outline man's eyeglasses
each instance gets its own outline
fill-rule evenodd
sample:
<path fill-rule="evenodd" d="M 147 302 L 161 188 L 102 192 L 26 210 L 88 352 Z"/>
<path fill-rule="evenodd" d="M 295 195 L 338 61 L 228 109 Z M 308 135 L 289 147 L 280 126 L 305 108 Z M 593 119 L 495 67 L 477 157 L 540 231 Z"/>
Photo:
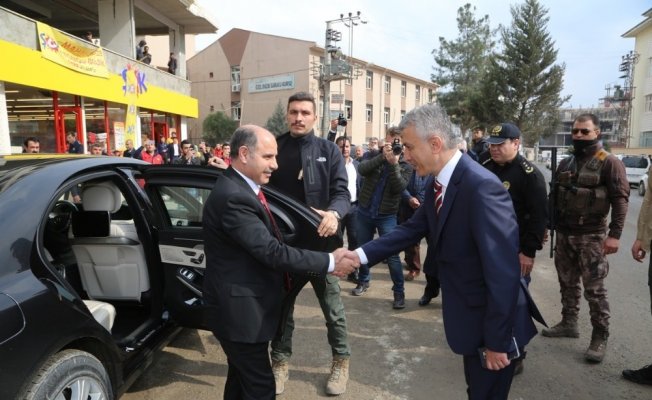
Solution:
<path fill-rule="evenodd" d="M 584 135 L 587 135 L 592 132 L 596 130 L 597 129 L 578 128 L 574 128 L 570 131 L 573 135 L 577 134 L 581 132 L 583 136 Z"/>

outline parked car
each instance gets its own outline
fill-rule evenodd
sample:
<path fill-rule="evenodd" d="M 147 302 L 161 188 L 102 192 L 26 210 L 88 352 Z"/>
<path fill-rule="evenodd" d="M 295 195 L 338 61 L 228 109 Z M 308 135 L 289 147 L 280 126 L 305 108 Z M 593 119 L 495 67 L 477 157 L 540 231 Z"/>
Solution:
<path fill-rule="evenodd" d="M 155 166 L 130 158 L 36 155 L 0 156 L 0 228 L 3 233 L 0 250 L 0 399 L 117 399 L 146 367 L 152 363 L 153 357 L 182 327 L 204 328 L 202 293 L 202 281 L 205 264 L 202 229 L 203 206 L 221 171 L 217 168 L 193 166 Z M 303 247 L 317 238 L 318 214 L 266 187 L 265 193 L 286 242 Z M 73 202 L 79 194 L 81 202 Z"/>
<path fill-rule="evenodd" d="M 630 187 L 637 188 L 639 195 L 643 196 L 646 190 L 647 176 L 650 166 L 652 163 L 649 156 L 645 155 L 626 155 L 622 156 L 621 160 L 625 166 L 627 177 Z"/>

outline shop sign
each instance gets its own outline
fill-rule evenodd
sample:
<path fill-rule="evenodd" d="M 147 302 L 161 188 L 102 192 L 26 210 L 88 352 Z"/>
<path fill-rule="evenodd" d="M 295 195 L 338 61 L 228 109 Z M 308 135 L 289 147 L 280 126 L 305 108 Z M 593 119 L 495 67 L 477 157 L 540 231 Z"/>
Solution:
<path fill-rule="evenodd" d="M 84 74 L 101 77 L 108 77 L 109 73 L 106 64 L 102 48 L 95 46 L 80 39 L 75 38 L 62 33 L 43 23 L 37 22 L 37 26 L 40 49 L 43 57 L 53 62 Z"/>
<path fill-rule="evenodd" d="M 248 81 L 248 89 L 249 93 L 266 92 L 266 91 L 285 90 L 294 89 L 295 85 L 295 78 L 293 74 L 289 74 L 285 75 L 272 76 L 250 79 Z"/>

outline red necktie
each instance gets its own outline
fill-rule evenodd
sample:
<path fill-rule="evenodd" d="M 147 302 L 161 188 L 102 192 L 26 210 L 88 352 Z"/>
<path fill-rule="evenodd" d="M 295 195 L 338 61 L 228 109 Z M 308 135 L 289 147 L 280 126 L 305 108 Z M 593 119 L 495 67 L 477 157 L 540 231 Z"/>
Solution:
<path fill-rule="evenodd" d="M 441 183 L 435 178 L 434 184 L 435 198 L 435 209 L 437 214 L 438 214 L 442 205 L 443 199 L 443 187 Z"/>
<path fill-rule="evenodd" d="M 273 229 L 274 234 L 279 241 L 282 241 L 282 236 L 277 226 L 274 218 L 269 207 L 263 192 L 262 187 L 258 193 L 258 197 L 266 212 L 271 221 Z M 284 286 L 286 291 L 290 291 L 292 286 L 291 282 L 291 278 L 288 272 L 284 272 Z"/>

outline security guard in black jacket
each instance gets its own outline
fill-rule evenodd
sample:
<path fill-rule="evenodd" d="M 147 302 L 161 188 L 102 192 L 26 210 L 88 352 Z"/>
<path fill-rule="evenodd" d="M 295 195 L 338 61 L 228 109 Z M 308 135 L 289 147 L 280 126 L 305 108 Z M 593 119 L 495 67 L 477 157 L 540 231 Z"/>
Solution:
<path fill-rule="evenodd" d="M 504 123 L 493 127 L 488 138 L 490 158 L 482 162 L 482 165 L 495 174 L 501 180 L 508 191 L 512 199 L 519 228 L 519 239 L 520 243 L 519 254 L 522 275 L 529 284 L 536 251 L 542 249 L 548 216 L 546 184 L 542 173 L 531 163 L 518 153 L 521 133 L 518 127 L 510 123 Z M 514 371 L 515 376 L 523 371 L 523 361 L 525 357 L 525 350 L 521 349 L 522 356 L 514 361 L 516 365 Z"/>
<path fill-rule="evenodd" d="M 521 133 L 518 127 L 509 123 L 504 123 L 493 127 L 487 140 L 490 145 L 489 150 L 491 157 L 483 162 L 484 166 L 498 176 L 511 196 L 517 218 L 519 228 L 520 250 L 519 256 L 522 274 L 529 283 L 529 276 L 533 266 L 536 251 L 542 249 L 543 240 L 548 217 L 547 202 L 547 194 L 545 180 L 539 169 L 518 153 Z"/>

